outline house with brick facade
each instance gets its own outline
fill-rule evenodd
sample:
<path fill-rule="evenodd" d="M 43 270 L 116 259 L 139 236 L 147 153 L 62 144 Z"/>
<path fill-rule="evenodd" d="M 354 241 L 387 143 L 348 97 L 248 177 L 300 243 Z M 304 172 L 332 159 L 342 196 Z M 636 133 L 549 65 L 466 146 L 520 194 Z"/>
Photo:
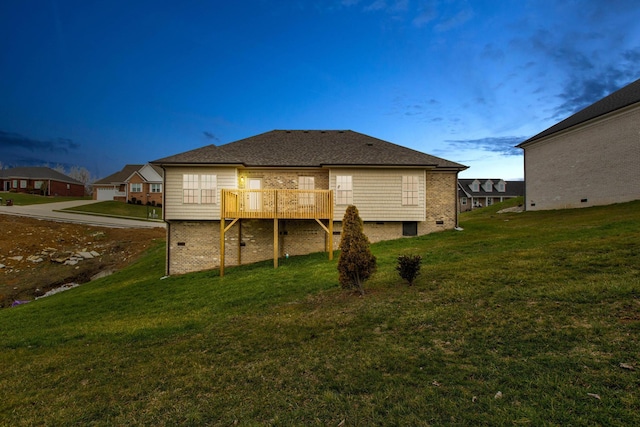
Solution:
<path fill-rule="evenodd" d="M 501 202 L 511 198 L 520 197 L 524 195 L 524 181 L 507 181 L 500 179 L 458 179 L 458 186 L 459 208 L 460 212 L 465 212 L 474 209 L 493 205 L 495 203 Z"/>
<path fill-rule="evenodd" d="M 85 194 L 85 185 L 81 182 L 53 169 L 46 167 L 16 167 L 11 169 L 0 170 L 0 190 L 13 192 L 39 194 L 47 196 L 60 196 L 83 197 Z"/>
<path fill-rule="evenodd" d="M 639 79 L 591 105 L 518 145 L 524 152 L 525 174 L 525 205 L 527 210 L 542 210 L 584 207 L 624 202 L 640 199 L 640 192 L 637 184 L 640 180 L 640 83 Z"/>
<path fill-rule="evenodd" d="M 342 219 L 348 205 L 356 205 L 364 222 L 364 231 L 372 242 L 451 229 L 457 226 L 457 176 L 466 166 L 349 130 L 275 130 L 219 146 L 211 145 L 150 162 L 164 169 L 164 218 L 167 225 L 167 274 L 177 274 L 216 268 L 223 274 L 225 265 L 239 265 L 273 258 L 275 267 L 281 257 L 327 251 L 330 258 L 339 244 Z"/>
<path fill-rule="evenodd" d="M 161 206 L 163 191 L 163 171 L 160 167 L 149 164 L 142 165 L 136 164 L 129 164 L 124 166 L 122 170 L 97 181 L 93 183 L 93 199 L 102 201 L 111 200 L 131 203 L 157 205 Z"/>

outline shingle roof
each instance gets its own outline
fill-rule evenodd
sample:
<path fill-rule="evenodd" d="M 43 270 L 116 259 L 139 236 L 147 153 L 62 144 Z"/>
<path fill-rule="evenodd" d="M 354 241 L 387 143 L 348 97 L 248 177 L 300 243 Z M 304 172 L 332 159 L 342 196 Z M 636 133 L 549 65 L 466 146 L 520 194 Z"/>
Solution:
<path fill-rule="evenodd" d="M 577 125 L 639 102 L 640 102 L 640 79 L 635 81 L 589 106 L 542 132 L 517 145 L 519 147 L 551 135 Z"/>
<path fill-rule="evenodd" d="M 429 166 L 462 170 L 468 167 L 463 165 L 401 146 L 350 130 L 275 130 L 219 146 L 211 145 L 153 161 L 152 163 L 165 165 L 174 164 L 238 164 L 250 167 L 315 167 L 345 165 L 350 166 Z"/>
<path fill-rule="evenodd" d="M 479 191 L 472 191 L 470 186 L 476 179 L 460 179 L 458 181 L 463 191 L 470 196 L 477 197 L 492 196 L 496 197 L 505 196 L 524 196 L 524 181 L 505 181 L 505 192 L 498 192 L 495 188 L 495 184 L 502 180 L 501 179 L 477 179 L 481 183 L 480 184 Z M 489 180 L 491 180 L 494 184 L 493 191 L 489 192 L 485 191 L 482 185 Z"/>
<path fill-rule="evenodd" d="M 16 167 L 11 169 L 0 170 L 0 178 L 30 179 L 41 180 L 53 180 L 61 182 L 83 185 L 83 183 L 55 170 L 48 167 Z"/>
<path fill-rule="evenodd" d="M 94 182 L 94 185 L 102 185 L 117 184 L 124 183 L 133 173 L 137 171 L 145 165 L 132 164 L 128 164 L 123 167 L 123 169 L 113 174 L 101 179 Z"/>

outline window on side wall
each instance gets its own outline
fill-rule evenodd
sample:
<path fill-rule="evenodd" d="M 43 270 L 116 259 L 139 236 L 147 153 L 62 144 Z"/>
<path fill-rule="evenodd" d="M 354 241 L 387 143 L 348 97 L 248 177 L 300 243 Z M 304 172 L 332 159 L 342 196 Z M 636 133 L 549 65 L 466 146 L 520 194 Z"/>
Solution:
<path fill-rule="evenodd" d="M 353 204 L 352 176 L 338 175 L 336 178 L 336 204 L 341 205 L 346 205 Z"/>
<path fill-rule="evenodd" d="M 161 193 L 162 191 L 162 184 L 157 183 L 154 183 L 150 184 L 150 192 L 153 193 Z"/>
<path fill-rule="evenodd" d="M 142 192 L 142 183 L 131 183 L 130 186 L 130 192 L 134 193 L 138 193 Z"/>
<path fill-rule="evenodd" d="M 23 189 L 27 188 L 27 180 L 20 180 L 20 188 Z"/>
<path fill-rule="evenodd" d="M 298 186 L 299 190 L 315 190 L 315 181 L 314 177 L 310 176 L 298 176 Z M 313 192 L 309 192 L 307 193 L 300 193 L 298 198 L 299 204 L 309 206 L 314 204 L 315 200 L 315 196 Z"/>
<path fill-rule="evenodd" d="M 462 197 L 461 200 L 461 204 L 463 205 L 467 205 L 467 197 Z"/>
<path fill-rule="evenodd" d="M 195 204 L 199 202 L 198 198 L 198 194 L 199 182 L 197 174 L 183 174 L 183 204 Z"/>
<path fill-rule="evenodd" d="M 402 205 L 406 206 L 413 205 L 418 205 L 418 176 L 402 176 Z"/>
<path fill-rule="evenodd" d="M 207 174 L 205 175 L 200 175 L 201 199 L 201 204 L 216 204 L 217 184 L 217 175 L 211 175 Z"/>

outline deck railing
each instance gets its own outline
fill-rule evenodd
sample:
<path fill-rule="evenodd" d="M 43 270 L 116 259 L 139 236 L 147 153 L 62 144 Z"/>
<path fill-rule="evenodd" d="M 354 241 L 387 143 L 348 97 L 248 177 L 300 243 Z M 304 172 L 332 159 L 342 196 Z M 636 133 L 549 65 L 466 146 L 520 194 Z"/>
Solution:
<path fill-rule="evenodd" d="M 276 219 L 332 219 L 332 190 L 298 190 L 276 189 L 255 190 L 237 189 L 222 189 L 223 218 L 232 219 L 230 218 Z"/>

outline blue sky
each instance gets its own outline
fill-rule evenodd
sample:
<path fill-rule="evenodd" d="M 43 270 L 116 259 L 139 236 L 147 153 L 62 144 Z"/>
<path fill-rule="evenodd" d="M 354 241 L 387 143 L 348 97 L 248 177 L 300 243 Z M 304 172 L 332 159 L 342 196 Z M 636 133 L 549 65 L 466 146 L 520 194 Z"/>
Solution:
<path fill-rule="evenodd" d="M 142 163 L 213 143 L 219 145 L 275 129 L 350 129 L 470 166 L 460 177 L 519 179 L 524 177 L 522 152 L 513 146 L 640 77 L 640 3 L 635 0 L 543 0 L 483 1 L 433 0 L 319 0 L 171 1 L 9 0 L 0 3 L 0 161 L 4 166 L 45 165 L 85 166 L 97 179 L 118 171 L 127 163 Z"/>

